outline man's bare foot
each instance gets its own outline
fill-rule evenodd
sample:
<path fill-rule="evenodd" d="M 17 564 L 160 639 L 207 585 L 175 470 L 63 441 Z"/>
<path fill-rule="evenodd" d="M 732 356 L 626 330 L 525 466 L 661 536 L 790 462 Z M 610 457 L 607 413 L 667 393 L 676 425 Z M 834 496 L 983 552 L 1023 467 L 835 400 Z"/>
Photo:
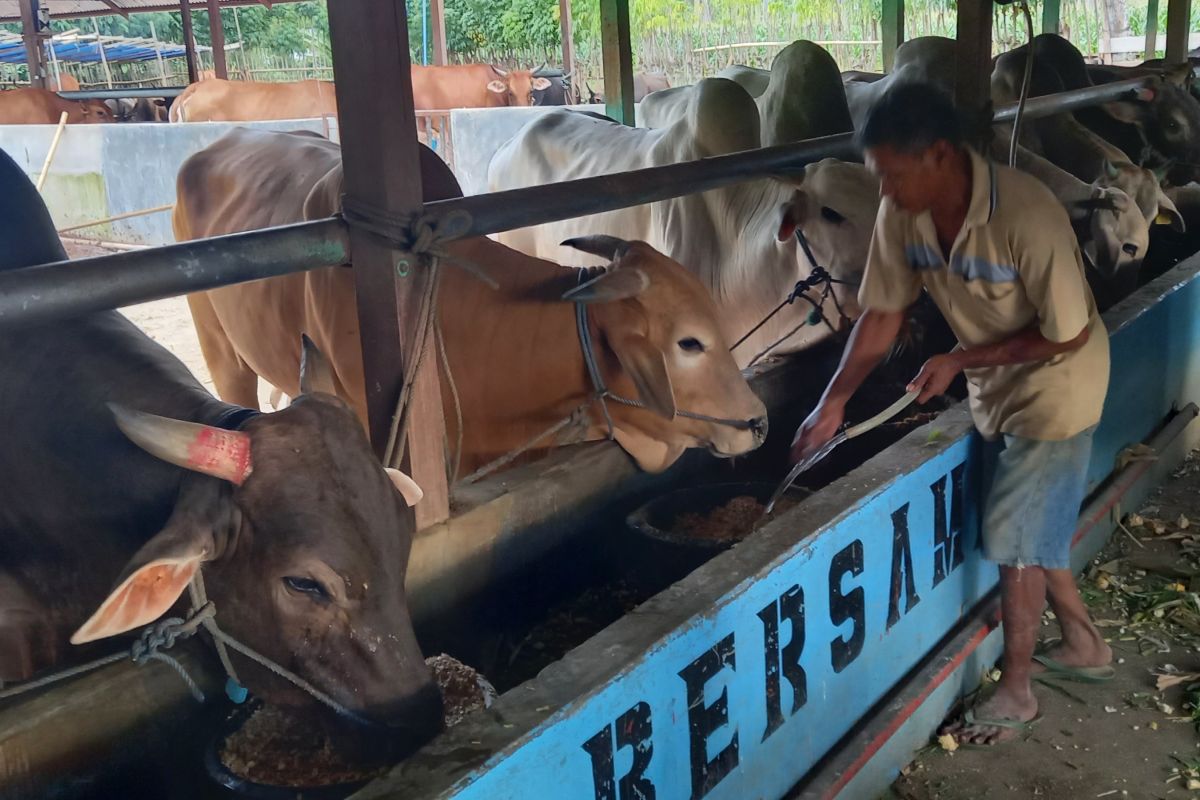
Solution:
<path fill-rule="evenodd" d="M 1037 717 L 1038 703 L 1031 693 L 1020 700 L 998 690 L 991 698 L 973 708 L 971 719 L 966 716 L 941 729 L 940 733 L 952 735 L 959 744 L 994 745 L 1013 739 L 1022 732 L 1024 724 Z M 988 724 L 988 721 L 1002 721 L 1013 724 L 1003 726 Z"/>

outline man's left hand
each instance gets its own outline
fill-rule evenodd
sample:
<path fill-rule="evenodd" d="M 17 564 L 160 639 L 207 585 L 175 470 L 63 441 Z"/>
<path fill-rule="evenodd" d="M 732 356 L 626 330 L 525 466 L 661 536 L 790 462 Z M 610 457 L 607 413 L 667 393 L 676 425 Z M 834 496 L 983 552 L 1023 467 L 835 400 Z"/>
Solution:
<path fill-rule="evenodd" d="M 955 352 L 937 355 L 929 359 L 923 366 L 918 374 L 908 386 L 906 390 L 919 392 L 917 402 L 924 404 L 933 398 L 944 394 L 955 377 L 963 370 Z"/>

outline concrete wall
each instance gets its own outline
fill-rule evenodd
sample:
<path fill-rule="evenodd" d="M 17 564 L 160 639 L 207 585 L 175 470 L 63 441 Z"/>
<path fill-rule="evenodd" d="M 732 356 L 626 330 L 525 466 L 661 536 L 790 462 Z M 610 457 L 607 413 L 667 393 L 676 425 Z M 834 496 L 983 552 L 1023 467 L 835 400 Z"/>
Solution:
<path fill-rule="evenodd" d="M 324 133 L 325 126 L 320 119 L 250 123 L 192 123 L 184 125 L 140 123 L 68 126 L 64 131 L 42 193 L 56 225 L 61 228 L 128 212 L 175 202 L 175 178 L 181 163 L 191 154 L 205 147 L 236 126 L 278 130 L 306 129 Z M 71 235 L 144 245 L 160 245 L 174 242 L 168 211 L 92 227 Z M 13 157 L 31 179 L 37 179 L 56 128 L 52 125 L 0 125 L 0 148 Z M 330 136 L 337 139 L 336 120 L 329 120 Z"/>

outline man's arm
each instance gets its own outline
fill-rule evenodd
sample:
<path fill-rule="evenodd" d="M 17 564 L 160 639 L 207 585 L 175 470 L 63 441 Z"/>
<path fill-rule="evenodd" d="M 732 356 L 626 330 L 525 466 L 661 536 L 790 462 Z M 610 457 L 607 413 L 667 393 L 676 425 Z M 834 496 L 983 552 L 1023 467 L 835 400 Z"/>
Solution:
<path fill-rule="evenodd" d="M 843 420 L 845 404 L 887 354 L 898 335 L 905 316 L 905 311 L 889 311 L 867 310 L 856 323 L 836 373 L 824 393 L 818 405 L 797 431 L 792 447 L 793 459 L 798 460 L 826 443 L 835 435 Z"/>
<path fill-rule="evenodd" d="M 924 403 L 937 396 L 943 394 L 959 372 L 968 369 L 1045 361 L 1057 355 L 1076 350 L 1084 346 L 1089 338 L 1089 330 L 1086 325 L 1076 337 L 1064 342 L 1055 342 L 1048 339 L 1042 334 L 1038 326 L 1034 325 L 996 343 L 953 352 L 932 357 L 923 366 L 920 372 L 908 386 L 908 391 L 920 391 L 918 402 Z"/>

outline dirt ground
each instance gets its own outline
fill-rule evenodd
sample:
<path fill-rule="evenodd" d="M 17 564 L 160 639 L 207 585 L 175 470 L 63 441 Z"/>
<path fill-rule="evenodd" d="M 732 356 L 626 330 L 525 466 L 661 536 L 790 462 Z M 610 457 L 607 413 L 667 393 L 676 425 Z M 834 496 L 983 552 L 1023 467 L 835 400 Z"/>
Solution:
<path fill-rule="evenodd" d="M 179 358 L 210 392 L 216 393 L 200 349 L 199 343 L 185 298 L 181 296 L 122 308 L 120 312 L 141 328 L 144 332 Z M 66 240 L 64 245 L 70 258 L 75 259 L 111 254 L 117 251 L 77 240 Z M 259 392 L 261 408 L 270 409 L 269 398 L 273 388 L 260 380 Z"/>
<path fill-rule="evenodd" d="M 1075 683 L 1035 684 L 1043 719 L 1025 738 L 990 749 L 943 750 L 936 741 L 922 750 L 884 797 L 888 800 L 963 800 L 979 798 L 1183 798 L 1200 796 L 1200 650 L 1200 450 L 1153 495 L 1142 510 L 1125 518 L 1125 531 L 1119 530 L 1080 580 L 1082 594 L 1115 653 L 1117 674 L 1113 681 L 1095 686 Z M 1058 637 L 1052 615 L 1046 614 L 1043 641 Z M 1156 686 L 1161 673 L 1177 673 L 1163 682 L 1179 682 L 1160 691 Z"/>

